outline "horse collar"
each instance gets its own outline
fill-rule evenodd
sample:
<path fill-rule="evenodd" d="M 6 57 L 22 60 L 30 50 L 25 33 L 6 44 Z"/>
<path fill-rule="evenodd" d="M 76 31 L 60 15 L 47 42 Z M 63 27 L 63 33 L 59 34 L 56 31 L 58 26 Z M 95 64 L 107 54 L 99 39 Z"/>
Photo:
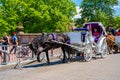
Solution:
<path fill-rule="evenodd" d="M 53 40 L 57 40 L 57 36 L 53 33 L 51 33 L 51 34 L 53 38 Z"/>

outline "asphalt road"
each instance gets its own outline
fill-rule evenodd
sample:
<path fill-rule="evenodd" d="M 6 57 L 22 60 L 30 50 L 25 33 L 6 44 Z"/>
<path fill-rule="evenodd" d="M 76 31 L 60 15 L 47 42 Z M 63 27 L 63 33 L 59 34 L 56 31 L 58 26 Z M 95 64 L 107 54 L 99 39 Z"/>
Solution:
<path fill-rule="evenodd" d="M 0 80 L 120 80 L 120 54 L 111 54 L 113 55 L 109 55 L 104 59 L 99 59 L 91 60 L 90 62 L 76 61 L 69 63 L 62 64 L 62 63 L 57 60 L 55 60 L 51 61 L 51 65 L 47 66 L 45 64 L 35 63 L 24 67 L 23 70 L 14 69 L 1 72 L 0 73 Z"/>

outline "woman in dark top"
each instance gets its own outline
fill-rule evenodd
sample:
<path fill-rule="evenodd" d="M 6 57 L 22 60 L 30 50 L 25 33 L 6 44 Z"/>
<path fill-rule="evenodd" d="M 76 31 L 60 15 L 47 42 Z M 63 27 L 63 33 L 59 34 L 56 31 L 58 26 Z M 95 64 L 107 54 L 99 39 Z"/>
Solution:
<path fill-rule="evenodd" d="M 6 55 L 5 55 L 8 51 L 8 44 L 10 43 L 9 38 L 7 35 L 7 33 L 4 33 L 4 35 L 2 39 L 2 50 L 4 54 L 4 56 L 3 63 L 1 64 L 6 64 Z"/>
<path fill-rule="evenodd" d="M 4 33 L 2 45 L 2 50 L 7 50 L 7 47 L 9 43 L 9 36 L 8 38 L 7 33 Z"/>

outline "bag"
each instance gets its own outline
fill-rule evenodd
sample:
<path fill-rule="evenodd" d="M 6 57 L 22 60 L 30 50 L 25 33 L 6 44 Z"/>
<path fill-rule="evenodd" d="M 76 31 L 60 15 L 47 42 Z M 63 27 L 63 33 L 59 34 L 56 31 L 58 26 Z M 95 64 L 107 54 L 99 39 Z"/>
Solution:
<path fill-rule="evenodd" d="M 17 37 L 15 36 L 14 35 L 11 39 L 11 43 L 14 44 L 16 44 Z"/>

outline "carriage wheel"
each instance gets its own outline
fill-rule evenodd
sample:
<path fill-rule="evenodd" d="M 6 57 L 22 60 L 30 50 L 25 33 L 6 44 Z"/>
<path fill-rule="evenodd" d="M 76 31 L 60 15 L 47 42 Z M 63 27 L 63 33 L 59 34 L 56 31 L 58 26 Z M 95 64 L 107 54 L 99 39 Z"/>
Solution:
<path fill-rule="evenodd" d="M 101 57 L 104 58 L 107 56 L 108 50 L 106 39 L 105 38 L 101 46 Z"/>
<path fill-rule="evenodd" d="M 84 49 L 83 57 L 86 62 L 87 60 L 87 62 L 91 60 L 93 55 L 92 47 L 88 44 L 87 44 Z"/>

